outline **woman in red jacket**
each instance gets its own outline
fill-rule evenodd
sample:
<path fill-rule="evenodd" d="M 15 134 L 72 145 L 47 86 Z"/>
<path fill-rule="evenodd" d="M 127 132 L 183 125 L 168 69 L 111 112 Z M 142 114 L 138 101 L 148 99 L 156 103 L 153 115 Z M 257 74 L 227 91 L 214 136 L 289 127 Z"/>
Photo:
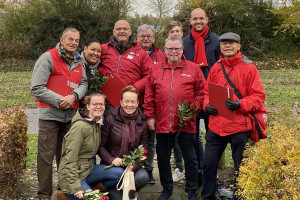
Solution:
<path fill-rule="evenodd" d="M 128 155 L 132 151 L 138 147 L 139 145 L 143 145 L 146 150 L 148 147 L 148 143 L 147 124 L 146 119 L 144 114 L 138 107 L 138 94 L 137 89 L 133 86 L 126 86 L 121 92 L 121 106 L 117 107 L 109 116 L 105 118 L 104 125 L 102 128 L 101 143 L 100 148 L 98 152 L 101 158 L 101 163 L 102 163 L 123 169 L 123 165 L 122 160 L 123 155 Z M 138 191 L 148 183 L 149 177 L 147 171 L 139 165 L 135 163 L 132 163 L 131 170 L 134 171 L 135 181 L 136 190 Z M 122 195 L 115 190 L 109 191 L 111 194 L 111 198 L 122 199 Z"/>

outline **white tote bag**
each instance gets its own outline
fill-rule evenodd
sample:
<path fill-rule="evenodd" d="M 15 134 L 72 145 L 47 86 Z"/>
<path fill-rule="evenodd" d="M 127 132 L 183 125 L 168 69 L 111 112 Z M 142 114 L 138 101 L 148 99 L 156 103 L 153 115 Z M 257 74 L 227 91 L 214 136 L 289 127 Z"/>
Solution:
<path fill-rule="evenodd" d="M 137 196 L 135 184 L 134 177 L 134 172 L 130 170 L 130 165 L 128 165 L 122 175 L 117 185 L 117 190 L 123 190 L 123 196 L 122 200 L 137 200 Z M 120 186 L 120 182 L 122 181 L 122 183 Z"/>

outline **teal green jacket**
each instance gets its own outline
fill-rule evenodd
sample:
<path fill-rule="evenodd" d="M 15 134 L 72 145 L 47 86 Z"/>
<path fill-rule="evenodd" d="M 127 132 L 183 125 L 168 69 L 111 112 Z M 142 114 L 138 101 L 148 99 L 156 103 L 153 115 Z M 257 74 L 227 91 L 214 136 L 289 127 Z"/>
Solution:
<path fill-rule="evenodd" d="M 96 122 L 96 121 L 90 119 L 85 115 L 84 110 L 79 110 L 73 118 L 72 121 L 72 125 L 68 133 L 65 135 L 62 146 L 62 155 L 58 172 L 58 183 L 63 192 L 73 194 L 79 191 L 83 191 L 80 182 L 85 178 L 92 172 L 94 165 L 94 161 L 93 157 L 95 156 L 100 144 L 101 132 L 101 121 Z"/>

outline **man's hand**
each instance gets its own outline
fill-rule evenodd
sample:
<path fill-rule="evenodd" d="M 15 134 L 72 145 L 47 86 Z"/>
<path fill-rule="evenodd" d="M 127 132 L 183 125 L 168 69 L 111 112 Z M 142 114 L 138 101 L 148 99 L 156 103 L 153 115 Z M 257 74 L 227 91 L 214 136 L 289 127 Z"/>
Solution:
<path fill-rule="evenodd" d="M 71 95 L 66 96 L 61 99 L 60 102 L 61 100 L 60 107 L 62 109 L 68 109 L 72 108 L 73 105 L 75 101 L 75 97 L 72 93 Z"/>
<path fill-rule="evenodd" d="M 186 122 L 192 119 L 193 115 L 188 115 L 190 116 L 183 116 L 183 120 Z"/>
<path fill-rule="evenodd" d="M 148 125 L 150 130 L 155 130 L 155 119 L 151 119 L 147 121 Z"/>
<path fill-rule="evenodd" d="M 205 108 L 207 114 L 212 115 L 217 115 L 217 113 L 218 113 L 216 108 L 213 107 L 208 104 L 207 104 Z"/>
<path fill-rule="evenodd" d="M 112 165 L 119 167 L 122 166 L 123 163 L 121 158 L 116 158 L 112 161 Z"/>
<path fill-rule="evenodd" d="M 231 101 L 227 100 L 228 101 L 225 101 L 226 108 L 228 108 L 230 110 L 235 111 L 239 109 L 240 109 L 240 101 L 239 100 L 235 100 Z"/>
<path fill-rule="evenodd" d="M 77 191 L 79 192 L 74 193 L 74 196 L 80 199 L 84 198 L 83 197 L 83 193 L 85 192 L 81 191 Z"/>

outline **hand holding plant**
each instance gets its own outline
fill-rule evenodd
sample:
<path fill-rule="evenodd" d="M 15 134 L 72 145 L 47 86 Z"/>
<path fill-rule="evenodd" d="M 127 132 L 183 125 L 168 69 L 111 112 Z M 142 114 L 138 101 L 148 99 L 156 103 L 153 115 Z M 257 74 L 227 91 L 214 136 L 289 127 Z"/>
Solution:
<path fill-rule="evenodd" d="M 139 145 L 134 151 L 131 151 L 129 155 L 123 155 L 122 162 L 124 167 L 129 165 L 135 163 L 142 165 L 142 164 L 146 159 L 147 161 L 147 153 L 148 153 L 147 149 L 144 149 L 143 145 Z M 113 167 L 113 165 L 109 165 L 104 168 L 107 169 L 111 167 Z"/>
<path fill-rule="evenodd" d="M 197 114 L 198 107 L 195 106 L 195 101 L 189 100 L 182 100 L 184 101 L 180 101 L 178 105 L 178 109 L 179 125 L 179 129 L 177 133 L 176 137 L 178 137 L 183 128 L 186 124 L 187 119 L 189 119 L 193 116 Z"/>

